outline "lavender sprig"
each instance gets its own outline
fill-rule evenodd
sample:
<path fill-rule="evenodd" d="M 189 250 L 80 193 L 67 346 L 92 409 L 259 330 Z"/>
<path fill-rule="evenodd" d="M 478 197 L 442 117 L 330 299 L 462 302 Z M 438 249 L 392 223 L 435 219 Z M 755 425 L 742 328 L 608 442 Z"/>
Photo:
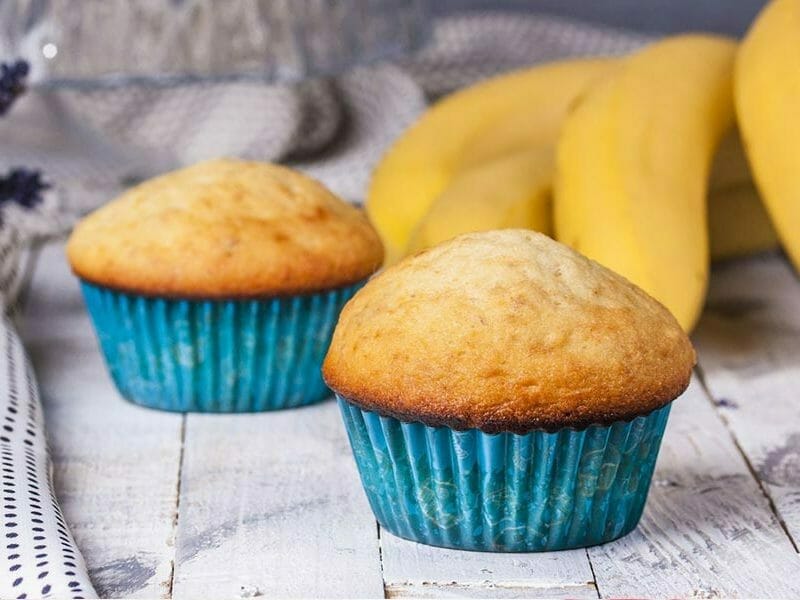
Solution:
<path fill-rule="evenodd" d="M 10 108 L 14 102 L 26 89 L 25 81 L 29 71 L 29 64 L 23 60 L 18 60 L 14 62 L 4 63 L 0 63 L 0 116 L 3 116 Z"/>
<path fill-rule="evenodd" d="M 0 176 L 0 225 L 2 225 L 2 210 L 4 206 L 15 204 L 26 209 L 32 209 L 43 201 L 43 192 L 51 186 L 43 180 L 41 172 L 37 170 L 18 167 L 12 169 L 4 176 Z M 4 115 L 15 101 L 26 89 L 25 80 L 29 72 L 29 64 L 23 60 L 0 63 L 0 116 Z"/>
<path fill-rule="evenodd" d="M 41 171 L 22 168 L 14 168 L 5 176 L 0 178 L 0 208 L 7 203 L 15 203 L 25 208 L 30 209 L 42 202 L 43 198 L 42 193 L 51 186 L 42 179 Z"/>

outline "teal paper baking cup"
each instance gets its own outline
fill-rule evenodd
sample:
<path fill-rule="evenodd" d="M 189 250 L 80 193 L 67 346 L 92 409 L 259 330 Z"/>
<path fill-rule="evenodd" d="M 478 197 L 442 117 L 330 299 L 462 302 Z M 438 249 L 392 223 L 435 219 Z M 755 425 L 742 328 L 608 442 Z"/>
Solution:
<path fill-rule="evenodd" d="M 511 433 L 487 434 L 475 429 L 462 431 L 399 420 L 362 409 L 337 395 L 359 473 L 371 507 L 381 526 L 399 537 L 426 544 L 466 550 L 504 552 L 549 551 L 596 545 L 616 539 L 635 528 L 642 513 L 671 405 L 632 420 L 605 426 L 595 425 L 579 431 L 567 428 L 555 432 L 533 431 L 523 435 Z"/>
<path fill-rule="evenodd" d="M 136 404 L 169 411 L 225 412 L 252 412 L 296 407 L 323 400 L 329 393 L 319 373 L 341 308 L 365 282 L 315 294 L 247 300 L 186 300 L 149 297 L 125 293 L 82 281 L 81 288 L 109 371 L 121 395 Z"/>

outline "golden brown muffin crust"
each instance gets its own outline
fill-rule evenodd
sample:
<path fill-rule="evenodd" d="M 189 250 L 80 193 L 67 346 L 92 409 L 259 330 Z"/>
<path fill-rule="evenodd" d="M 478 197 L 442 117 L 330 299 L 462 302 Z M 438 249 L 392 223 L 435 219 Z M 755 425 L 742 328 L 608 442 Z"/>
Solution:
<path fill-rule="evenodd" d="M 337 198 L 320 183 L 293 170 L 276 165 L 231 159 L 221 159 L 198 164 L 145 182 L 87 216 L 74 229 L 66 249 L 75 274 L 98 285 L 144 295 L 195 298 L 241 298 L 308 293 L 352 284 L 371 275 L 382 263 L 383 251 L 379 238 L 362 211 Z"/>
<path fill-rule="evenodd" d="M 545 430 L 613 423 L 648 413 L 678 397 L 688 384 L 696 356 L 689 340 L 673 317 L 661 304 L 620 276 L 543 235 L 526 230 L 503 230 L 462 236 L 410 257 L 373 278 L 343 309 L 323 369 L 326 383 L 343 397 L 368 410 L 433 426 L 445 425 L 457 429 L 477 428 L 487 432 Z"/>

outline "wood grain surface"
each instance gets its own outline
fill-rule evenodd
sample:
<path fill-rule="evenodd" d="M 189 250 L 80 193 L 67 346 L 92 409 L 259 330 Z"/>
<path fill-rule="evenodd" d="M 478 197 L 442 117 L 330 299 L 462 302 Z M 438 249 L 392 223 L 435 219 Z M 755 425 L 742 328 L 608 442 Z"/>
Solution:
<path fill-rule="evenodd" d="M 95 588 L 104 597 L 166 597 L 171 593 L 178 476 L 181 442 L 182 416 L 138 408 L 121 399 L 107 373 L 75 280 L 69 272 L 60 246 L 50 246 L 42 252 L 25 305 L 25 317 L 21 333 L 38 378 L 53 462 L 56 493 L 66 518 L 85 559 Z"/>
<path fill-rule="evenodd" d="M 175 597 L 195 598 L 200 597 L 228 598 L 247 592 L 276 597 L 374 597 L 383 595 L 376 524 L 363 495 L 336 404 L 330 402 L 291 411 L 250 415 L 190 415 L 187 420 L 176 552 Z"/>
<path fill-rule="evenodd" d="M 598 588 L 602 597 L 711 597 L 780 598 L 800 596 L 800 560 L 730 436 L 695 378 L 685 394 L 674 404 L 644 515 L 637 529 L 625 538 L 589 550 Z"/>
<path fill-rule="evenodd" d="M 60 244 L 43 251 L 24 306 L 21 330 L 40 382 L 55 466 L 57 493 L 100 593 L 108 597 L 506 597 L 800 597 L 800 403 L 800 283 L 781 255 L 771 255 L 730 263 L 714 270 L 707 309 L 693 338 L 699 351 L 699 376 L 674 406 L 645 513 L 637 530 L 620 540 L 590 549 L 540 554 L 485 554 L 431 548 L 396 538 L 378 527 L 363 495 L 335 405 L 331 401 L 311 408 L 260 415 L 174 415 L 137 408 L 121 400 L 108 378 L 76 285 L 65 264 Z"/>
<path fill-rule="evenodd" d="M 717 270 L 709 296 L 708 307 L 695 335 L 695 341 L 702 358 L 701 365 L 705 381 L 718 409 L 753 468 L 793 540 L 796 550 L 800 541 L 800 282 L 788 263 L 773 254 L 762 257 L 731 263 Z"/>

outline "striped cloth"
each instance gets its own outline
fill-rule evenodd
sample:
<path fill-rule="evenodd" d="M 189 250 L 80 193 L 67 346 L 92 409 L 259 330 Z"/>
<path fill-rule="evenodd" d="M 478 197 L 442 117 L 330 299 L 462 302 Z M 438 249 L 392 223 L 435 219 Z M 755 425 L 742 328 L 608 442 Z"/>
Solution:
<path fill-rule="evenodd" d="M 641 45 L 647 39 L 621 32 L 520 14 L 475 13 L 443 18 L 435 26 L 431 45 L 412 59 L 400 64 L 357 69 L 336 79 L 286 87 L 270 87 L 247 82 L 205 84 L 164 89 L 133 88 L 49 93 L 30 92 L 0 124 L 0 172 L 15 164 L 42 168 L 50 180 L 58 183 L 62 205 L 52 193 L 36 212 L 6 211 L 0 226 L 0 462 L 2 466 L 3 516 L 0 525 L 0 598 L 95 597 L 86 569 L 55 499 L 36 383 L 10 316 L 26 272 L 21 266 L 30 243 L 64 231 L 77 215 L 105 201 L 131 182 L 210 156 L 231 155 L 286 162 L 320 179 L 340 195 L 355 202 L 362 200 L 370 172 L 393 139 L 418 116 L 432 98 L 501 71 L 567 56 L 623 53 Z"/>

